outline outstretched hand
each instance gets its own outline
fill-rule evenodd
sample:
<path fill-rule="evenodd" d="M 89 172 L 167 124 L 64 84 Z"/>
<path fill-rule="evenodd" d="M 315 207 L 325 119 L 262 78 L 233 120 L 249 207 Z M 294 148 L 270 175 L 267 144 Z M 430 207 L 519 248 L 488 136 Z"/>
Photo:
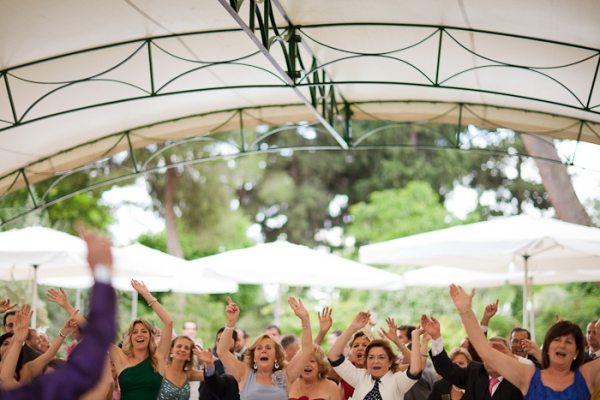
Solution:
<path fill-rule="evenodd" d="M 498 310 L 499 299 L 497 299 L 495 303 L 489 304 L 489 305 L 485 307 L 484 314 L 484 318 L 487 318 L 488 320 L 496 314 Z"/>
<path fill-rule="evenodd" d="M 308 321 L 309 319 L 309 314 L 302 302 L 301 299 L 297 299 L 293 297 L 289 297 L 288 299 L 288 303 L 294 312 L 300 319 L 304 321 Z"/>
<path fill-rule="evenodd" d="M 67 335 L 73 331 L 77 326 L 76 319 L 76 317 L 80 310 L 76 310 L 65 322 L 61 330 L 63 334 Z"/>
<path fill-rule="evenodd" d="M 93 233 L 86 231 L 82 224 L 78 224 L 77 230 L 80 237 L 86 242 L 88 250 L 88 258 L 87 256 L 88 263 L 93 270 L 97 265 L 101 264 L 111 269 L 112 265 L 111 242 Z"/>
<path fill-rule="evenodd" d="M 11 305 L 10 303 L 10 299 L 5 299 L 7 300 L 1 300 L 0 303 L 0 313 L 4 313 L 9 310 L 15 308 L 18 304 L 16 303 Z"/>
<path fill-rule="evenodd" d="M 240 311 L 240 310 L 236 303 L 233 302 L 230 296 L 227 297 L 228 301 L 228 305 L 226 307 L 226 314 L 228 322 L 227 325 L 231 327 L 235 326 L 236 323 L 239 317 Z"/>
<path fill-rule="evenodd" d="M 371 314 L 370 311 L 365 312 L 361 311 L 357 315 L 352 322 L 351 326 L 355 332 L 363 328 L 368 324 L 370 323 Z"/>
<path fill-rule="evenodd" d="M 16 311 L 15 316 L 14 328 L 13 329 L 15 339 L 22 342 L 26 340 L 29 333 L 29 325 L 33 312 L 29 304 L 24 304 L 21 309 Z"/>
<path fill-rule="evenodd" d="M 472 290 L 471 294 L 467 294 L 461 286 L 457 286 L 453 284 L 450 287 L 450 294 L 453 301 L 457 309 L 461 315 L 471 310 L 472 299 L 475 294 L 475 289 Z"/>
<path fill-rule="evenodd" d="M 430 320 L 424 313 L 421 318 L 421 325 L 423 328 L 431 337 L 434 340 L 438 339 L 441 335 L 441 329 L 439 321 L 432 316 Z"/>
<path fill-rule="evenodd" d="M 47 295 L 47 300 L 51 302 L 53 302 L 64 308 L 70 304 L 68 300 L 67 295 L 62 288 L 59 288 L 60 292 L 60 293 L 56 291 L 56 290 L 52 288 L 48 290 Z"/>
<path fill-rule="evenodd" d="M 194 355 L 200 359 L 204 365 L 208 367 L 212 366 L 216 357 L 215 357 L 210 349 L 207 350 L 203 348 L 199 345 L 195 345 L 193 349 L 193 351 Z"/>
<path fill-rule="evenodd" d="M 379 328 L 379 333 L 381 337 L 389 340 L 395 343 L 398 341 L 397 330 L 397 326 L 395 323 L 394 319 L 389 317 L 385 319 L 388 326 L 388 330 L 387 333 L 383 327 Z"/>
<path fill-rule="evenodd" d="M 150 296 L 150 292 L 143 281 L 138 281 L 132 278 L 131 283 L 131 284 L 134 290 L 136 290 L 139 294 L 143 296 L 143 297 Z"/>
<path fill-rule="evenodd" d="M 323 311 L 322 312 L 318 312 L 319 324 L 319 331 L 322 332 L 327 332 L 331 327 L 333 322 L 331 317 L 332 311 L 333 310 L 329 307 L 324 307 Z"/>

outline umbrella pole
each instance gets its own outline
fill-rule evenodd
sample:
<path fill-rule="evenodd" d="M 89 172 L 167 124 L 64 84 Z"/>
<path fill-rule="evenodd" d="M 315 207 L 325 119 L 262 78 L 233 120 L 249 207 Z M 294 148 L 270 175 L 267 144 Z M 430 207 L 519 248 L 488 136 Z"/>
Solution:
<path fill-rule="evenodd" d="M 76 290 L 76 304 L 75 309 L 80 311 L 81 313 L 81 290 L 82 289 L 78 288 Z"/>
<path fill-rule="evenodd" d="M 274 309 L 274 324 L 278 326 L 280 325 L 280 321 L 282 312 L 282 304 L 283 288 L 283 284 L 279 284 L 278 289 L 276 301 Z"/>
<path fill-rule="evenodd" d="M 523 297 L 523 311 L 522 309 L 523 315 L 523 329 L 528 329 L 528 311 L 527 307 L 528 299 L 528 283 L 529 279 L 528 274 L 528 260 L 529 256 L 523 256 L 524 260 L 524 274 Z"/>
<path fill-rule="evenodd" d="M 536 341 L 535 330 L 535 321 L 534 317 L 535 317 L 534 305 L 533 300 L 534 300 L 533 289 L 533 277 L 529 277 L 530 292 L 530 308 L 529 312 L 530 326 L 530 331 L 531 337 L 534 342 Z"/>
<path fill-rule="evenodd" d="M 34 329 L 36 328 L 37 304 L 37 273 L 38 265 L 33 265 L 34 271 L 33 287 L 32 302 L 32 306 L 33 316 L 31 319 L 30 323 L 30 327 Z"/>
<path fill-rule="evenodd" d="M 135 320 L 137 317 L 137 310 L 138 296 L 138 292 L 134 290 L 132 293 L 132 306 L 131 310 L 132 316 L 132 320 Z"/>

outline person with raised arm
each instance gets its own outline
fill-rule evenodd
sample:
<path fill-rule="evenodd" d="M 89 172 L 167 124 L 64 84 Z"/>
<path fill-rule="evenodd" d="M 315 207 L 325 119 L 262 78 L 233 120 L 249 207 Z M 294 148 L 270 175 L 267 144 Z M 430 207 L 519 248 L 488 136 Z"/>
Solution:
<path fill-rule="evenodd" d="M 139 318 L 132 321 L 124 338 L 122 348 L 112 345 L 109 350 L 110 359 L 115 366 L 121 391 L 121 400 L 156 400 L 163 380 L 164 371 L 171 343 L 171 338 L 173 330 L 173 320 L 167 311 L 149 291 L 143 282 L 131 280 L 132 286 L 146 301 L 163 323 L 162 331 L 164 335 L 157 347 L 154 337 L 154 330 L 151 324 L 143 318 Z"/>
<path fill-rule="evenodd" d="M 355 388 L 352 398 L 356 400 L 371 399 L 402 400 L 406 392 L 414 385 L 421 375 L 422 365 L 421 361 L 419 337 L 423 333 L 423 329 L 415 329 L 412 333 L 412 342 L 411 361 L 409 369 L 403 372 L 399 371 L 399 367 L 396 361 L 397 357 L 387 340 L 372 340 L 365 349 L 366 369 L 357 368 L 342 355 L 345 345 L 345 341 L 350 339 L 355 332 L 363 328 L 369 323 L 371 315 L 369 312 L 359 312 L 348 328 L 341 335 L 328 352 L 328 356 L 331 364 L 339 375 L 347 382 Z"/>
<path fill-rule="evenodd" d="M 23 344 L 24 344 L 29 332 L 28 326 L 33 312 L 28 304 L 25 304 L 22 309 L 16 312 L 13 333 L 13 342 L 10 349 L 3 359 L 2 368 L 0 371 L 0 379 L 3 389 L 8 390 L 20 387 L 20 384 L 29 382 L 42 373 L 44 367 L 56 354 L 66 337 L 75 328 L 75 315 L 68 318 L 63 326 L 59 331 L 58 335 L 47 352 L 32 361 L 23 364 Z"/>
<path fill-rule="evenodd" d="M 110 284 L 112 272 L 112 257 L 110 251 L 110 243 L 92 234 L 82 233 L 82 237 L 86 241 L 88 249 L 88 262 L 93 272 L 95 280 L 90 302 L 90 312 L 88 318 L 88 324 L 84 329 L 86 335 L 86 341 L 76 348 L 65 365 L 51 373 L 40 375 L 31 382 L 19 388 L 0 394 L 0 400 L 23 400 L 27 399 L 48 400 L 75 400 L 92 388 L 100 378 L 102 374 L 102 364 L 107 350 L 116 333 L 116 296 Z"/>
<path fill-rule="evenodd" d="M 199 356 L 200 352 L 193 340 L 187 336 L 182 335 L 174 338 L 171 344 L 170 352 L 166 367 L 163 370 L 162 374 L 164 378 L 158 396 L 158 400 L 185 400 L 189 399 L 191 392 L 190 381 L 204 381 L 204 376 L 203 372 L 193 370 L 194 356 Z"/>
<path fill-rule="evenodd" d="M 539 399 L 552 400 L 583 400 L 590 399 L 591 395 L 600 383 L 600 361 L 595 361 L 582 365 L 585 351 L 583 334 L 579 326 L 569 321 L 560 321 L 553 325 L 546 334 L 542 348 L 542 370 L 538 369 L 531 365 L 521 363 L 513 357 L 501 354 L 489 347 L 485 338 L 478 326 L 476 318 L 471 308 L 472 300 L 475 294 L 475 289 L 468 295 L 461 286 L 451 285 L 450 290 L 451 297 L 458 311 L 469 338 L 484 362 L 495 370 L 520 390 L 527 400 Z"/>
<path fill-rule="evenodd" d="M 243 362 L 239 360 L 230 351 L 233 330 L 239 317 L 240 311 L 237 305 L 228 297 L 229 303 L 226 307 L 227 324 L 217 347 L 217 353 L 224 366 L 235 378 L 239 386 L 241 400 L 287 400 L 291 384 L 300 376 L 310 359 L 313 349 L 309 315 L 301 301 L 290 296 L 288 303 L 302 324 L 301 350 L 291 362 L 285 363 L 285 355 L 280 344 L 274 340 L 267 334 L 260 335 L 248 349 Z"/>
<path fill-rule="evenodd" d="M 341 400 L 341 394 L 336 384 L 331 380 L 327 379 L 327 375 L 330 369 L 330 365 L 326 357 L 322 348 L 316 344 L 313 344 L 313 349 L 312 356 L 309 362 L 305 367 L 299 379 L 293 382 L 290 392 L 290 400 Z"/>

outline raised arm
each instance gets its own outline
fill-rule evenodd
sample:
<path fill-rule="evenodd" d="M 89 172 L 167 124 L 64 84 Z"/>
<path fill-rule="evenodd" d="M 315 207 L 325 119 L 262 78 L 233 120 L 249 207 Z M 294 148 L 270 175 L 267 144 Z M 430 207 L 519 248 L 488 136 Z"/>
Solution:
<path fill-rule="evenodd" d="M 431 339 L 431 335 L 429 333 L 425 332 L 424 331 L 423 338 L 421 343 L 420 352 L 421 354 L 422 368 L 423 371 L 426 367 L 428 354 L 428 343 Z"/>
<path fill-rule="evenodd" d="M 68 314 L 68 315 L 72 316 L 76 311 L 75 309 L 68 300 L 68 298 L 66 294 L 62 288 L 59 288 L 60 292 L 50 288 L 47 293 L 47 300 L 55 303 L 62 307 Z M 78 313 L 76 315 L 76 321 L 79 327 L 84 327 L 87 323 L 87 319 Z"/>
<path fill-rule="evenodd" d="M 490 319 L 497 313 L 498 309 L 499 299 L 497 299 L 495 303 L 490 304 L 484 308 L 484 313 L 480 322 L 480 325 L 483 326 L 488 327 Z"/>
<path fill-rule="evenodd" d="M 229 373 L 234 376 L 239 383 L 244 379 L 249 368 L 245 363 L 237 359 L 229 350 L 231 346 L 233 331 L 240 314 L 240 310 L 236 303 L 232 302 L 231 298 L 228 295 L 228 304 L 226 308 L 227 323 L 217 346 L 217 353 L 219 358 Z"/>
<path fill-rule="evenodd" d="M 515 358 L 502 354 L 494 350 L 489 346 L 486 338 L 479 326 L 475 315 L 471 307 L 472 299 L 475 293 L 474 289 L 470 295 L 466 293 L 462 287 L 454 285 L 450 285 L 450 294 L 461 318 L 467 334 L 472 345 L 474 346 L 484 363 L 490 366 L 515 386 L 520 389 L 524 396 L 527 393 L 531 379 L 535 371 L 535 367 L 518 362 Z"/>
<path fill-rule="evenodd" d="M 342 334 L 335 342 L 328 352 L 329 359 L 333 362 L 339 359 L 343 353 L 346 343 L 351 339 L 353 334 L 364 327 L 369 323 L 371 316 L 370 312 L 359 312 L 352 322 L 348 327 Z"/>
<path fill-rule="evenodd" d="M 331 318 L 332 309 L 328 307 L 324 307 L 323 312 L 318 312 L 319 324 L 319 331 L 314 341 L 318 345 L 320 346 L 325 336 L 331 327 L 332 325 L 332 316 Z"/>
<path fill-rule="evenodd" d="M 149 291 L 143 281 L 132 280 L 131 285 L 146 301 L 163 323 L 162 332 L 163 335 L 157 348 L 156 355 L 160 366 L 164 366 L 164 364 L 167 359 L 169 353 L 173 328 L 173 320 L 168 312 Z"/>
<path fill-rule="evenodd" d="M 79 311 L 75 311 L 75 314 L 68 318 L 65 322 L 63 326 L 47 351 L 32 361 L 25 364 L 23 368 L 24 373 L 22 379 L 22 380 L 27 382 L 30 381 L 37 376 L 41 374 L 43 368 L 56 354 L 60 348 L 68 334 L 72 332 L 77 325 L 76 321 L 76 317 Z"/>
<path fill-rule="evenodd" d="M 18 304 L 16 303 L 11 305 L 10 303 L 10 299 L 0 300 L 0 313 L 4 313 L 11 309 L 15 308 Z"/>
<path fill-rule="evenodd" d="M 2 369 L 0 371 L 0 380 L 2 384 L 2 390 L 8 390 L 19 387 L 19 383 L 15 378 L 16 368 L 23 344 L 27 337 L 30 318 L 33 313 L 30 309 L 30 305 L 26 304 L 16 312 L 15 317 L 13 343 L 3 359 Z"/>
<path fill-rule="evenodd" d="M 290 306 L 298 318 L 300 319 L 302 328 L 301 345 L 301 349 L 291 361 L 283 368 L 288 378 L 288 382 L 294 382 L 300 375 L 310 360 L 313 350 L 312 334 L 311 330 L 309 313 L 303 305 L 301 300 L 291 297 L 287 300 Z"/>
<path fill-rule="evenodd" d="M 410 367 L 409 371 L 412 376 L 417 376 L 422 372 L 423 366 L 421 358 L 421 354 L 420 337 L 425 331 L 420 325 L 412 333 L 411 358 Z"/>
<path fill-rule="evenodd" d="M 388 325 L 388 329 L 387 333 L 382 327 L 379 332 L 382 337 L 387 339 L 394 343 L 401 352 L 402 352 L 404 363 L 409 364 L 411 361 L 411 352 L 404 344 L 397 335 L 397 331 L 398 327 L 395 323 L 393 318 L 387 318 L 386 322 Z"/>

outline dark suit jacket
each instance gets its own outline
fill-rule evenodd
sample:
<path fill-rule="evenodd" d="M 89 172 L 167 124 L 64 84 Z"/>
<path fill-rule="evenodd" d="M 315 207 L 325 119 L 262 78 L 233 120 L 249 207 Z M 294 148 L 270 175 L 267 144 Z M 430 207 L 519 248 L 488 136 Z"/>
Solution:
<path fill-rule="evenodd" d="M 445 394 L 450 394 L 452 389 L 452 384 L 445 379 L 441 379 L 434 383 L 432 390 L 428 396 L 427 400 L 441 400 L 442 398 L 441 396 Z"/>
<path fill-rule="evenodd" d="M 489 395 L 489 376 L 482 363 L 472 361 L 465 369 L 452 363 L 444 349 L 439 355 L 431 357 L 436 370 L 441 376 L 452 384 L 465 389 L 465 395 L 462 400 L 482 400 L 486 399 L 503 400 L 523 400 L 523 396 L 520 390 L 505 379 L 504 378 L 497 387 L 493 397 Z"/>
<path fill-rule="evenodd" d="M 205 376 L 204 384 L 210 391 L 213 396 L 220 400 L 238 400 L 240 399 L 238 382 L 236 380 L 233 376 L 228 374 L 224 374 L 219 376 L 215 374 L 211 376 Z"/>
<path fill-rule="evenodd" d="M 426 400 L 430 393 L 434 384 L 438 379 L 434 372 L 429 368 L 425 368 L 422 372 L 422 376 L 412 387 L 409 391 L 405 393 L 404 398 L 406 400 Z"/>
<path fill-rule="evenodd" d="M 199 400 L 219 400 L 219 397 L 212 392 L 208 386 L 206 380 L 200 383 L 199 392 Z M 215 376 L 221 376 L 225 374 L 225 368 L 220 360 L 215 360 L 214 364 L 215 368 Z"/>

